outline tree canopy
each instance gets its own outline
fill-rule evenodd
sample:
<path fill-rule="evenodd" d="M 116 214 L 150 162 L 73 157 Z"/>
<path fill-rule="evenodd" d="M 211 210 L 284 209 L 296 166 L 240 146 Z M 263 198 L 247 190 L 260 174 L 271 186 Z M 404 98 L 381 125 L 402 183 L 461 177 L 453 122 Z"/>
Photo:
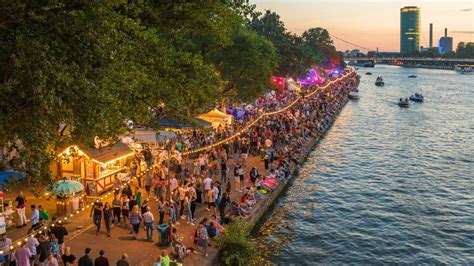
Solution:
<path fill-rule="evenodd" d="M 309 29 L 299 36 L 288 31 L 277 13 L 267 10 L 263 14 L 255 13 L 252 19 L 249 23 L 249 28 L 270 40 L 276 48 L 279 62 L 278 69 L 276 73 L 280 75 L 299 76 L 306 74 L 308 68 L 325 62 L 332 59 L 339 64 L 343 65 L 342 56 L 337 53 L 329 34 L 324 28 L 313 28 Z"/>
<path fill-rule="evenodd" d="M 125 121 L 130 119 L 139 124 L 149 124 L 159 115 L 173 115 L 179 117 L 191 117 L 209 109 L 222 98 L 232 96 L 239 100 L 250 100 L 262 94 L 268 86 L 272 74 L 293 75 L 304 73 L 308 67 L 330 57 L 329 40 L 310 39 L 317 36 L 308 32 L 307 39 L 287 32 L 277 13 L 267 12 L 262 16 L 254 11 L 256 7 L 244 1 L 223 1 L 215 0 L 179 2 L 143 0 L 87 1 L 80 0 L 26 1 L 4 0 L 0 5 L 0 145 L 15 148 L 20 154 L 20 165 L 37 181 L 49 180 L 49 164 L 59 149 L 70 144 L 91 145 L 95 135 L 102 139 L 115 138 L 126 130 Z"/>

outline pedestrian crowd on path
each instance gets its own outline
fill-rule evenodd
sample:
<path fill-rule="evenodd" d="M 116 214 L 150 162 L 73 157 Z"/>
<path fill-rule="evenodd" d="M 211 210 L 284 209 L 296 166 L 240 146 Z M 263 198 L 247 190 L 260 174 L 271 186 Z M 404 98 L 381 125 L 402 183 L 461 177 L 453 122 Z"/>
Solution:
<path fill-rule="evenodd" d="M 302 92 L 303 97 L 295 105 L 278 114 L 264 117 L 231 141 L 198 154 L 185 157 L 181 155 L 183 151 L 209 145 L 240 131 L 250 121 L 258 115 L 257 109 L 250 109 L 249 115 L 243 116 L 234 125 L 210 130 L 196 130 L 179 134 L 179 138 L 167 144 L 171 154 L 168 158 L 163 152 L 153 152 L 149 147 L 136 155 L 131 171 L 134 182 L 129 183 L 122 189 L 117 184 L 113 200 L 103 202 L 99 200 L 93 203 L 90 214 L 98 236 L 103 233 L 110 237 L 115 226 L 129 229 L 132 239 L 138 239 L 143 229 L 147 241 L 154 242 L 158 240 L 162 245 L 171 245 L 171 252 L 164 251 L 157 259 L 156 265 L 165 265 L 178 264 L 190 253 L 199 253 L 206 257 L 211 240 L 225 233 L 224 225 L 235 219 L 243 218 L 249 215 L 257 203 L 266 199 L 281 182 L 291 177 L 291 169 L 298 164 L 298 158 L 305 149 L 305 144 L 322 134 L 347 98 L 348 92 L 357 85 L 355 79 L 350 78 L 326 87 L 313 96 L 304 97 L 311 89 Z M 58 265 L 58 260 L 65 265 L 75 263 L 82 265 L 110 265 L 103 249 L 93 263 L 89 256 L 91 249 L 87 248 L 84 255 L 78 259 L 74 256 L 64 242 L 64 238 L 68 233 L 65 227 L 60 224 L 34 237 L 29 237 L 26 245 L 10 253 L 11 240 L 4 235 L 0 241 L 0 249 L 3 249 L 3 261 L 6 266 L 11 261 L 16 261 L 16 265 Z M 266 111 L 278 110 L 285 106 L 296 98 L 296 94 L 282 93 L 257 100 L 256 105 Z M 185 246 L 179 231 L 181 223 L 194 227 L 194 246 Z M 33 213 L 31 220 L 32 228 L 49 218 L 32 204 Z M 248 157 L 257 157 L 261 165 L 247 166 Z M 18 208 L 24 207 L 26 201 L 21 193 L 17 199 Z M 117 265 L 129 265 L 127 253 L 117 263 Z M 149 170 L 143 178 L 139 178 L 142 164 Z M 163 225 L 167 230 L 154 234 Z M 197 210 L 205 214 L 198 217 Z"/>

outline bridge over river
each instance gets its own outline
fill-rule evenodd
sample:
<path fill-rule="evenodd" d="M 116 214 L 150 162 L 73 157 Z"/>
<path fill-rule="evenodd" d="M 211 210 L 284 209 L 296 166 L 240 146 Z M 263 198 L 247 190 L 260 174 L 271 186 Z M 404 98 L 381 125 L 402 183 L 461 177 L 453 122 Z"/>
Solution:
<path fill-rule="evenodd" d="M 474 59 L 452 58 L 428 58 L 406 57 L 377 57 L 373 58 L 363 57 L 350 57 L 343 60 L 347 61 L 355 65 L 364 65 L 364 63 L 381 64 L 397 65 L 407 67 L 433 68 L 438 69 L 453 69 L 457 65 L 470 65 L 474 67 Z"/>

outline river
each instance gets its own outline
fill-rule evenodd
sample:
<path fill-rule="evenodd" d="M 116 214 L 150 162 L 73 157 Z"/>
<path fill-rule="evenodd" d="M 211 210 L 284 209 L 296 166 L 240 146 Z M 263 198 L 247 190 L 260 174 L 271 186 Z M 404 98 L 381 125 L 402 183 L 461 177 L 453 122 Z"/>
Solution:
<path fill-rule="evenodd" d="M 277 203 L 267 221 L 278 226 L 264 241 L 275 247 L 283 240 L 283 245 L 272 250 L 277 254 L 270 256 L 271 261 L 281 265 L 354 264 L 474 264 L 474 75 L 461 75 L 453 71 L 403 68 L 379 65 L 372 69 L 361 67 L 360 100 L 348 102 L 327 134 L 300 170 L 300 174 L 289 189 Z M 409 109 L 401 109 L 396 104 L 397 98 L 406 97 L 420 91 L 425 97 L 425 103 L 412 103 Z M 375 87 L 374 82 L 377 76 L 383 76 L 386 87 Z M 414 79 L 407 78 L 412 73 L 419 76 Z M 369 70 L 373 76 L 365 75 Z"/>

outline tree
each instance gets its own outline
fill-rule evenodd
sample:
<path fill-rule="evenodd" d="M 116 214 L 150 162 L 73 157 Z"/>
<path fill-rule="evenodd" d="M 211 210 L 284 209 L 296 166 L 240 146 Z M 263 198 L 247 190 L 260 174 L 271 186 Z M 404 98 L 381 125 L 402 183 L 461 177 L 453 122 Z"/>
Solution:
<path fill-rule="evenodd" d="M 241 220 L 236 220 L 231 223 L 224 234 L 217 239 L 217 242 L 220 248 L 219 250 L 220 254 L 220 263 L 224 265 L 257 265 L 260 259 L 260 255 L 255 242 L 253 242 L 249 239 L 251 226 L 247 221 Z"/>
<path fill-rule="evenodd" d="M 208 5 L 193 6 L 195 13 L 187 13 L 182 17 L 183 8 L 190 8 L 184 4 L 173 5 L 176 12 L 171 13 L 162 6 L 152 6 L 157 1 L 60 1 L 50 2 L 46 1 L 22 2 L 9 0 L 1 2 L 0 38 L 2 42 L 0 53 L 0 90 L 2 94 L 0 101 L 0 143 L 4 145 L 20 142 L 23 146 L 17 147 L 27 171 L 38 183 L 49 180 L 49 164 L 58 149 L 72 143 L 86 145 L 91 143 L 95 136 L 105 139 L 117 137 L 125 129 L 124 120 L 131 119 L 140 122 L 149 121 L 153 109 L 164 104 L 166 112 L 193 115 L 213 103 L 222 87 L 221 82 L 213 64 L 208 58 L 220 47 L 229 44 L 230 36 L 219 24 L 231 19 L 225 5 L 217 1 L 209 1 Z M 222 16 L 211 20 L 206 16 L 218 13 Z M 149 12 L 154 10 L 159 18 L 151 17 Z M 168 19 L 166 25 L 161 17 Z"/>
<path fill-rule="evenodd" d="M 236 96 L 241 100 L 251 100 L 262 94 L 269 85 L 273 73 L 277 66 L 276 55 L 275 49 L 271 43 L 263 37 L 254 32 L 249 31 L 243 27 L 239 27 L 232 36 L 232 45 L 223 49 L 221 53 L 216 58 L 216 62 L 217 68 L 221 75 L 224 81 L 223 96 Z"/>
<path fill-rule="evenodd" d="M 255 14 L 249 24 L 249 29 L 254 31 L 263 36 L 273 43 L 277 51 L 278 61 L 278 68 L 275 74 L 282 75 L 292 75 L 296 76 L 304 74 L 306 71 L 303 60 L 304 48 L 302 38 L 296 35 L 288 32 L 287 31 L 284 24 L 277 13 L 267 10 L 263 15 Z"/>
<path fill-rule="evenodd" d="M 322 28 L 312 28 L 304 32 L 302 36 L 305 46 L 305 55 L 307 62 L 310 66 L 320 64 L 338 56 L 332 40 L 327 30 Z"/>

